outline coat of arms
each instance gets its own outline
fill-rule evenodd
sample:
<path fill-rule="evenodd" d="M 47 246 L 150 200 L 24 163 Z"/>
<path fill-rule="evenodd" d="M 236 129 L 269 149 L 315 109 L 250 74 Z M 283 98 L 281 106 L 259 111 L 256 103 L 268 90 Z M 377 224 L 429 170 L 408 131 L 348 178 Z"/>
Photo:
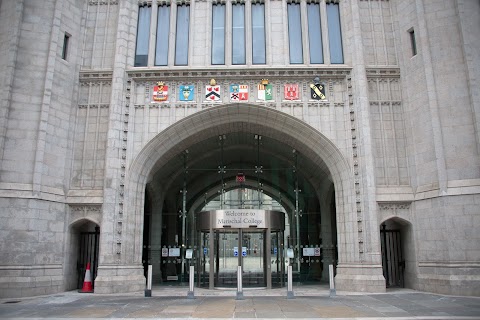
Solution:
<path fill-rule="evenodd" d="M 194 86 L 192 85 L 180 85 L 179 96 L 179 100 L 182 101 L 192 101 L 194 96 Z"/>
<path fill-rule="evenodd" d="M 216 85 L 216 82 L 213 78 L 210 82 L 210 85 L 207 85 L 206 88 L 206 92 L 205 97 L 207 101 L 220 101 L 221 99 L 221 87 L 218 85 Z"/>
<path fill-rule="evenodd" d="M 168 100 L 168 86 L 163 83 L 165 82 L 157 82 L 157 84 L 158 85 L 154 86 L 153 93 L 153 102 L 164 102 Z"/>
<path fill-rule="evenodd" d="M 243 85 L 234 84 L 230 85 L 230 97 L 231 101 L 244 101 L 248 100 L 248 85 Z"/>
<path fill-rule="evenodd" d="M 271 100 L 273 100 L 273 86 L 270 84 L 269 84 L 267 79 L 262 79 L 261 85 L 260 83 L 257 88 L 258 94 L 258 100 L 266 101 Z"/>
<path fill-rule="evenodd" d="M 299 88 L 298 84 L 285 84 L 284 89 L 284 96 L 285 100 L 299 100 Z"/>
<path fill-rule="evenodd" d="M 325 91 L 325 87 L 324 85 L 320 83 L 320 81 L 319 77 L 316 77 L 313 84 L 310 84 L 310 87 L 311 99 L 316 100 L 326 100 Z"/>

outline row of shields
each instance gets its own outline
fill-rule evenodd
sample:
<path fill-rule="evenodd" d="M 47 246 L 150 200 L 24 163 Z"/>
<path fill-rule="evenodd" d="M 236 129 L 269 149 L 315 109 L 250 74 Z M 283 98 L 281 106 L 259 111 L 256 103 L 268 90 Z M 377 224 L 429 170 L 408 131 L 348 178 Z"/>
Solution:
<path fill-rule="evenodd" d="M 232 102 L 248 101 L 250 93 L 248 85 L 236 84 L 231 84 L 229 87 L 229 97 Z M 154 87 L 152 101 L 154 103 L 163 102 L 167 102 L 169 98 L 169 86 L 161 82 L 159 82 Z M 205 86 L 205 101 L 214 102 L 221 101 L 222 89 L 220 85 L 212 84 Z M 257 84 L 257 99 L 261 101 L 268 101 L 273 100 L 273 85 L 267 83 Z M 179 100 L 187 102 L 194 100 L 195 92 L 195 85 L 179 85 Z M 326 100 L 325 91 L 325 85 L 317 83 L 318 84 L 312 83 L 310 86 L 310 96 L 312 100 Z M 300 100 L 298 84 L 284 84 L 284 99 L 293 101 L 296 100 Z"/>

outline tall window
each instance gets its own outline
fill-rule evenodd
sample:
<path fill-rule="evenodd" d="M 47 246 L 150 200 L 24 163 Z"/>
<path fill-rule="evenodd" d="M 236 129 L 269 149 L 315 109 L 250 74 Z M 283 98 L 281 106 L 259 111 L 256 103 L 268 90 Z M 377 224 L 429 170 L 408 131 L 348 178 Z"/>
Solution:
<path fill-rule="evenodd" d="M 212 65 L 221 65 L 225 64 L 225 4 L 217 4 L 213 5 L 212 18 Z"/>
<path fill-rule="evenodd" d="M 301 19 L 300 4 L 293 3 L 289 3 L 287 8 L 288 10 L 288 25 L 289 41 L 290 63 L 293 64 L 302 64 L 303 62 L 302 34 L 301 23 Z"/>
<path fill-rule="evenodd" d="M 148 60 L 149 36 L 150 23 L 151 13 L 151 7 L 147 6 L 139 7 L 138 19 L 137 32 L 137 39 L 134 66 L 147 66 Z"/>
<path fill-rule="evenodd" d="M 340 64 L 344 63 L 343 57 L 343 53 L 341 33 L 340 19 L 339 10 L 339 4 L 330 3 L 326 5 L 327 11 L 327 19 L 329 40 L 330 52 L 330 59 L 332 64 Z"/>
<path fill-rule="evenodd" d="M 264 4 L 257 3 L 251 5 L 252 23 L 252 50 L 253 64 L 266 64 L 266 51 L 265 28 L 265 23 Z"/>
<path fill-rule="evenodd" d="M 179 5 L 177 8 L 176 34 L 175 60 L 175 65 L 188 65 L 188 55 L 189 35 L 190 5 Z"/>
<path fill-rule="evenodd" d="M 70 35 L 66 33 L 64 35 L 64 39 L 62 51 L 62 58 L 63 60 L 67 60 L 68 53 L 69 49 L 69 43 Z"/>
<path fill-rule="evenodd" d="M 232 64 L 246 64 L 245 34 L 245 8 L 244 4 L 233 4 L 232 7 Z"/>
<path fill-rule="evenodd" d="M 415 56 L 417 53 L 416 42 L 414 30 L 413 28 L 409 30 L 409 33 L 411 45 L 412 56 Z"/>
<path fill-rule="evenodd" d="M 157 24 L 156 42 L 155 61 L 155 66 L 164 66 L 168 65 L 169 34 L 170 20 L 170 6 L 164 5 L 158 7 Z"/>
<path fill-rule="evenodd" d="M 319 4 L 309 3 L 308 5 L 307 3 L 308 23 L 309 45 L 310 61 L 311 64 L 320 64 L 324 63 L 323 56 L 322 33 L 321 34 L 320 8 Z"/>

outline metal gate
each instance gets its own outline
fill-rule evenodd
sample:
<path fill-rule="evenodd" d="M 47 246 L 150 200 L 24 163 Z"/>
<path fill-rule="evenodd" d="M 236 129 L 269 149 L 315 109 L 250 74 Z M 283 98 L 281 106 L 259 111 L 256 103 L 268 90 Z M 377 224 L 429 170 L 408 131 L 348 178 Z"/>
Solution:
<path fill-rule="evenodd" d="M 87 263 L 90 262 L 90 267 L 92 279 L 93 280 L 96 278 L 98 264 L 99 242 L 100 228 L 95 226 L 95 232 L 81 232 L 79 239 L 79 250 L 77 264 L 78 275 L 77 286 L 78 289 L 82 289 Z M 94 280 L 91 284 L 94 285 Z"/>
<path fill-rule="evenodd" d="M 401 234 L 400 230 L 387 230 L 385 225 L 383 225 L 380 231 L 381 237 L 382 260 L 383 272 L 386 282 L 386 287 L 404 287 L 404 277 L 405 261 L 403 257 L 401 242 Z"/>

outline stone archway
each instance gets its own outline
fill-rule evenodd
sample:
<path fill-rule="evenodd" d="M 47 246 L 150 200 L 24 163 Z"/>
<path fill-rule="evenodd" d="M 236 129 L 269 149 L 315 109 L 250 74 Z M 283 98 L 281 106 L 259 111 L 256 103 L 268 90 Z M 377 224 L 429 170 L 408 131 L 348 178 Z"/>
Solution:
<path fill-rule="evenodd" d="M 205 109 L 179 121 L 162 132 L 149 142 L 135 158 L 127 171 L 125 184 L 124 223 L 128 225 L 127 234 L 122 236 L 129 241 L 124 245 L 125 257 L 123 263 L 130 268 L 133 281 L 139 281 L 143 275 L 143 269 L 141 265 L 142 251 L 143 216 L 145 195 L 145 188 L 149 179 L 169 161 L 191 145 L 210 137 L 240 130 L 261 135 L 273 137 L 278 140 L 296 146 L 297 151 L 315 165 L 315 172 L 312 172 L 312 185 L 318 187 L 323 183 L 314 176 L 328 177 L 334 185 L 337 223 L 338 248 L 339 270 L 336 275 L 340 286 L 345 282 L 345 288 L 350 287 L 352 281 L 358 281 L 356 287 L 360 290 L 374 281 L 373 288 L 382 287 L 381 266 L 375 265 L 373 272 L 364 272 L 370 266 L 360 266 L 358 244 L 354 235 L 357 228 L 354 191 L 353 170 L 339 149 L 326 137 L 303 121 L 276 110 L 264 107 L 235 104 Z M 100 269 L 99 274 L 100 282 L 104 281 L 106 287 L 114 288 L 115 284 L 106 281 L 114 281 L 111 276 L 104 278 Z M 337 276 L 343 272 L 345 277 Z M 105 273 L 109 267 L 105 267 Z M 370 275 L 362 278 L 366 274 Z"/>

